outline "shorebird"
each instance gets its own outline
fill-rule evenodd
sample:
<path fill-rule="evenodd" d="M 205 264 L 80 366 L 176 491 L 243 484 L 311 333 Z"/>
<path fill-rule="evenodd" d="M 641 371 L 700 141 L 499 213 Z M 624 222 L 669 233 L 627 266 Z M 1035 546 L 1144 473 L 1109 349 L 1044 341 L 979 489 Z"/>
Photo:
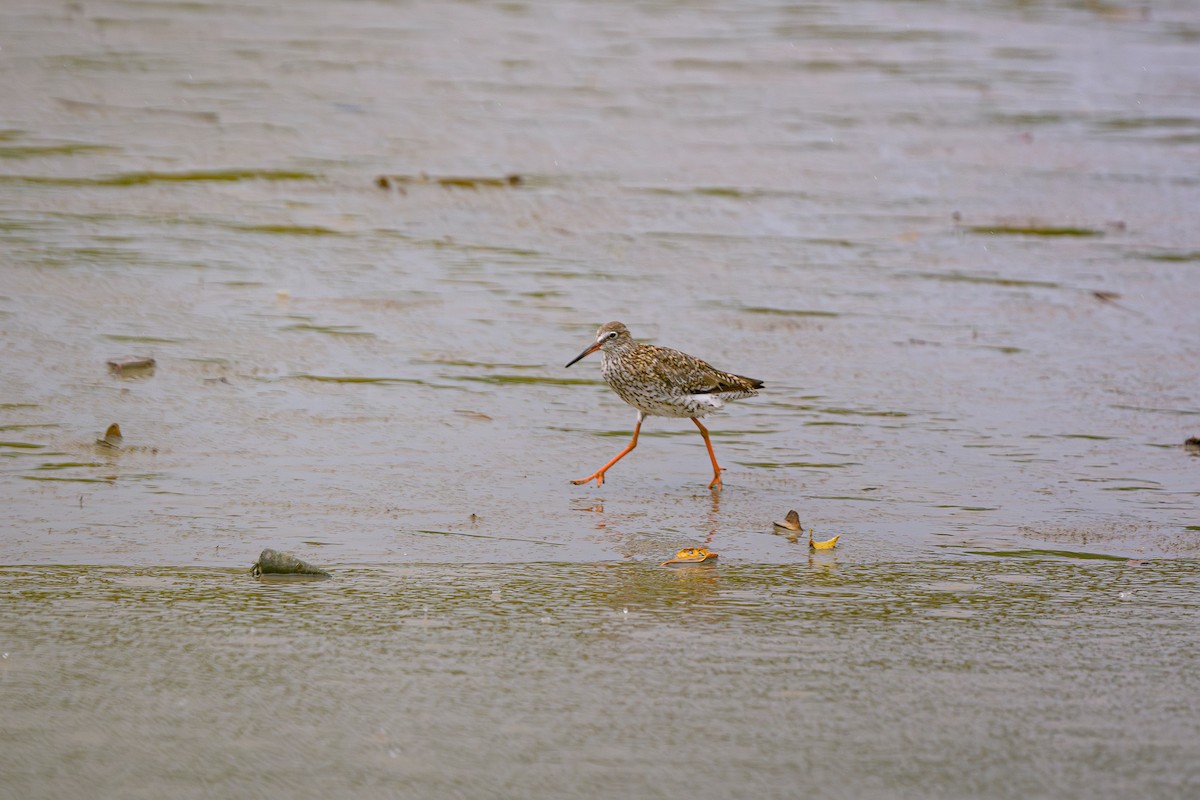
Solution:
<path fill-rule="evenodd" d="M 600 326 L 593 343 L 565 366 L 571 366 L 593 352 L 601 351 L 602 377 L 621 399 L 637 410 L 637 420 L 631 441 L 622 451 L 592 475 L 571 482 L 581 486 L 594 479 L 602 486 L 606 471 L 636 447 L 641 426 L 647 416 L 690 418 L 700 430 L 715 472 L 709 488 L 722 486 L 721 472 L 707 430 L 699 418 L 721 408 L 727 402 L 755 395 L 764 384 L 759 380 L 720 371 L 700 359 L 676 350 L 635 342 L 624 324 L 614 321 Z"/>

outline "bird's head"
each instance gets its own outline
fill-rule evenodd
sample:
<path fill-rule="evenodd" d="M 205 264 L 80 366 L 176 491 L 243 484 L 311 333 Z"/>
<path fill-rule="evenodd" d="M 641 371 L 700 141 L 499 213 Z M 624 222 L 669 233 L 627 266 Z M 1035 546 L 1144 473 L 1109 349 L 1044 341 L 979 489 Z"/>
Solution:
<path fill-rule="evenodd" d="M 613 321 L 603 325 L 597 330 L 595 341 L 565 366 L 569 367 L 597 350 L 602 350 L 606 353 L 613 353 L 633 342 L 628 330 L 622 322 Z"/>

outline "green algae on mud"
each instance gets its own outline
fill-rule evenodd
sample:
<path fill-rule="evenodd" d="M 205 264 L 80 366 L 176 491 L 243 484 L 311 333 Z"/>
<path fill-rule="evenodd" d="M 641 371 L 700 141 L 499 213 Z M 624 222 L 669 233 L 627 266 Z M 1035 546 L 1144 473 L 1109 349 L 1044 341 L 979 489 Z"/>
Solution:
<path fill-rule="evenodd" d="M 860 462 L 825 462 L 791 461 L 784 462 L 772 461 L 738 461 L 737 463 L 742 466 L 769 469 L 786 469 L 790 468 L 813 469 L 833 469 L 860 466 Z"/>
<path fill-rule="evenodd" d="M 996 225 L 980 225 L 966 226 L 965 230 L 973 234 L 1048 237 L 1098 237 L 1103 236 L 1105 232 L 1100 229 L 1075 226 L 1032 225 L 1014 225 L 998 224 Z"/>
<path fill-rule="evenodd" d="M 1012 278 L 956 272 L 914 272 L 908 273 L 910 277 L 941 282 L 978 284 L 1017 288 L 1038 288 L 1055 289 L 1062 288 L 1061 283 L 1031 279 Z"/>
<path fill-rule="evenodd" d="M 538 376 L 508 375 L 492 375 L 474 376 L 468 375 L 455 378 L 457 380 L 477 382 L 504 386 L 509 385 L 540 385 L 563 386 L 586 385 L 603 385 L 603 381 L 591 379 L 573 378 L 557 378 Z"/>
<path fill-rule="evenodd" d="M 1159 251 L 1135 251 L 1130 253 L 1131 257 L 1139 258 L 1152 261 L 1183 263 L 1200 261 L 1200 250 L 1168 250 L 1164 249 Z"/>
<path fill-rule="evenodd" d="M 248 233 L 258 233 L 280 235 L 307 236 L 344 236 L 349 234 L 345 231 L 341 231 L 321 226 L 311 226 L 276 224 L 258 224 L 254 225 L 230 225 L 231 228 Z"/>
<path fill-rule="evenodd" d="M 931 507 L 942 509 L 952 509 L 971 512 L 984 512 L 1001 510 L 997 507 L 972 506 L 949 504 L 936 504 Z"/>
<path fill-rule="evenodd" d="M 111 484 L 117 481 L 117 476 L 101 478 L 78 477 L 42 476 L 38 475 L 20 475 L 23 480 L 67 483 L 104 484 Z"/>
<path fill-rule="evenodd" d="M 845 408 L 843 407 L 821 407 L 816 409 L 821 413 L 827 414 L 857 416 L 889 418 L 902 418 L 911 416 L 908 412 L 898 411 Z"/>
<path fill-rule="evenodd" d="M 564 543 L 544 540 L 519 537 L 497 535 L 463 531 L 422 530 L 413 530 L 401 531 L 401 533 L 413 533 L 426 535 L 449 536 L 457 536 L 504 541 L 510 541 L 552 546 L 566 546 Z"/>
<path fill-rule="evenodd" d="M 0 146 L 0 159 L 27 159 L 47 157 L 115 153 L 119 152 L 119 148 L 109 146 L 79 143 L 18 145 Z"/>
<path fill-rule="evenodd" d="M 363 337 L 374 338 L 377 334 L 367 331 L 357 330 L 357 326 L 347 325 L 319 325 L 308 323 L 297 323 L 284 326 L 280 330 L 323 333 L 322 334 L 345 337 Z"/>
<path fill-rule="evenodd" d="M 403 190 L 404 186 L 419 185 L 434 185 L 446 188 L 469 189 L 492 188 L 511 188 L 520 186 L 528 181 L 522 176 L 514 173 L 498 177 L 486 176 L 430 176 L 424 173 L 414 175 L 379 175 L 375 180 L 375 185 L 382 189 L 389 189 L 394 186 Z"/>
<path fill-rule="evenodd" d="M 299 373 L 288 376 L 292 379 L 326 383 L 359 384 L 376 384 L 380 385 L 403 384 L 429 385 L 425 380 L 412 378 L 353 376 L 331 376 Z"/>
<path fill-rule="evenodd" d="M 545 364 L 525 364 L 446 358 L 430 358 L 428 359 L 414 359 L 412 363 L 421 364 L 428 364 L 457 367 L 493 369 L 543 369 Z"/>
<path fill-rule="evenodd" d="M 109 341 L 128 343 L 163 344 L 177 344 L 189 342 L 191 339 L 185 338 L 169 337 L 150 335 L 128 334 L 101 334 L 101 337 Z"/>
<path fill-rule="evenodd" d="M 819 499 L 837 501 L 863 502 L 876 503 L 884 502 L 884 498 L 858 495 L 814 495 L 808 496 L 812 499 Z"/>
<path fill-rule="evenodd" d="M 293 170 L 247 169 L 215 169 L 211 170 L 194 170 L 175 172 L 132 172 L 96 177 L 62 177 L 19 175 L 0 175 L 0 183 L 22 183 L 34 185 L 77 187 L 124 187 L 163 183 L 202 183 L 213 182 L 224 183 L 244 181 L 317 181 L 321 176 L 315 173 Z"/>
<path fill-rule="evenodd" d="M 788 309 L 756 306 L 742 307 L 742 309 L 745 313 L 779 316 L 813 317 L 816 318 L 835 318 L 843 315 L 839 312 L 817 310 L 795 309 Z"/>
<path fill-rule="evenodd" d="M 111 468 L 111 464 L 99 462 L 46 462 L 34 468 L 38 470 L 54 470 L 78 468 Z"/>
<path fill-rule="evenodd" d="M 1089 561 L 1095 560 L 1124 563 L 1129 560 L 1129 556 L 1094 552 L 1031 548 L 1022 550 L 964 550 L 967 554 L 999 558 L 1026 559 L 1042 559 L 1047 558 L 1074 559 Z"/>
<path fill-rule="evenodd" d="M 759 187 L 707 186 L 685 187 L 638 186 L 630 188 L 631 190 L 647 194 L 671 197 L 688 197 L 692 196 L 721 198 L 736 200 L 746 200 L 780 198 L 785 199 L 803 199 L 812 196 L 804 191 L 783 189 L 770 189 Z"/>

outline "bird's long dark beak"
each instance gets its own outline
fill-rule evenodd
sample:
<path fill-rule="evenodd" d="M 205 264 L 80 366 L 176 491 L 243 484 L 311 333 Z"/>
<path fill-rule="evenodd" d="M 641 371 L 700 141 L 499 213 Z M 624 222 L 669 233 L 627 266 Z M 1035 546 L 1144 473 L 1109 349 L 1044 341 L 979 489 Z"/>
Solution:
<path fill-rule="evenodd" d="M 601 346 L 599 342 L 594 343 L 582 352 L 567 364 L 566 363 L 566 368 L 568 368 L 590 354 L 600 349 Z"/>

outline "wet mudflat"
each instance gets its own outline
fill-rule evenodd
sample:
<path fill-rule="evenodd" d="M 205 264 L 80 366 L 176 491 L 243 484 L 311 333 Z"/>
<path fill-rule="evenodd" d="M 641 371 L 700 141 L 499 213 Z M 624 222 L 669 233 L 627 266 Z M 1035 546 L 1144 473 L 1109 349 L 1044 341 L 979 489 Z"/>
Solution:
<path fill-rule="evenodd" d="M 8 796 L 198 797 L 282 793 L 314 797 L 347 790 L 366 797 L 795 797 L 871 797 L 1190 796 L 1200 781 L 1200 723 L 1195 569 L 1179 561 L 1135 568 L 1094 561 L 1000 561 L 864 564 L 853 558 L 822 558 L 790 564 L 658 569 L 633 563 L 362 567 L 349 579 L 297 586 L 261 585 L 228 571 L 57 567 L 0 569 L 0 600 L 24 611 L 7 626 L 1 758 Z"/>
<path fill-rule="evenodd" d="M 1196 685 L 1186 669 L 1199 535 L 1197 458 L 1181 445 L 1200 432 L 1199 209 L 1200 205 L 1200 16 L 1193 4 L 1007 3 L 615 4 L 146 4 L 105 0 L 96 4 L 8 2 L 0 12 L 0 475 L 4 716 L 0 769 L 25 795 L 67 795 L 98 778 L 111 793 L 203 795 L 215 784 L 257 793 L 326 757 L 301 793 L 349 786 L 421 796 L 655 794 L 870 796 L 1174 795 L 1194 786 Z M 638 336 L 767 382 L 766 391 L 707 419 L 727 487 L 713 495 L 705 448 L 689 421 L 649 419 L 638 448 L 599 487 L 572 487 L 626 444 L 635 416 L 601 382 L 595 357 L 562 369 L 613 318 Z M 320 585 L 262 587 L 247 572 L 264 546 L 286 550 L 335 574 Z M 838 549 L 816 555 L 771 530 L 789 508 Z M 656 566 L 682 546 L 718 551 L 719 564 L 676 572 Z M 163 742 L 186 743 L 205 757 L 162 774 Z"/>

